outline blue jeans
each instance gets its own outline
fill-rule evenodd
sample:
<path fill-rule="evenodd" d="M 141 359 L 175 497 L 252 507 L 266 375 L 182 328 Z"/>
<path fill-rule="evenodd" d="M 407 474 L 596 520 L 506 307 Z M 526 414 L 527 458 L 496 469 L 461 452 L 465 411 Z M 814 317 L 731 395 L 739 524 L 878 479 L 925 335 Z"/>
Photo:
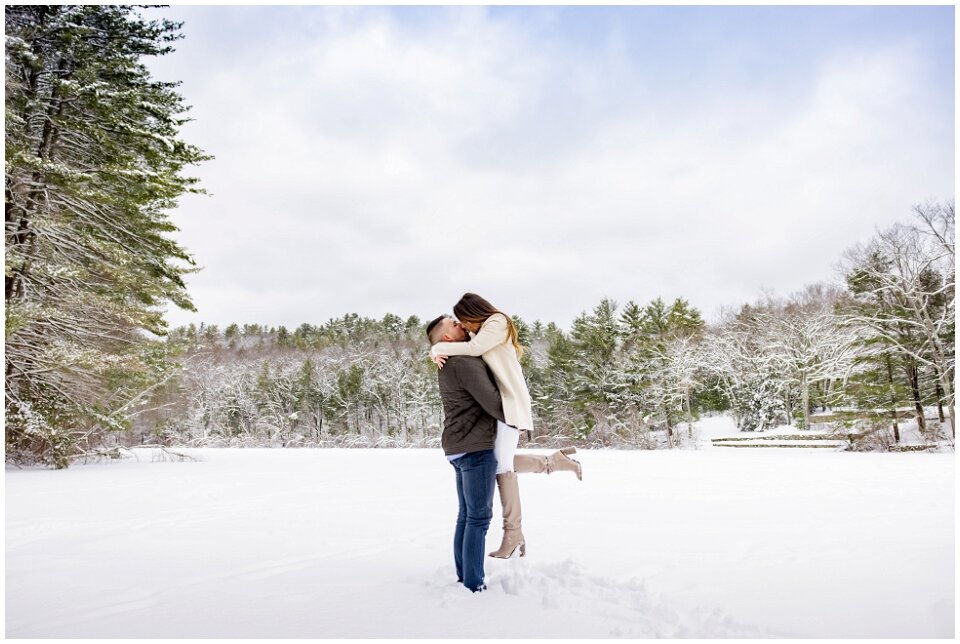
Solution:
<path fill-rule="evenodd" d="M 458 580 L 463 582 L 466 587 L 475 592 L 482 589 L 484 577 L 485 539 L 492 517 L 492 508 L 497 462 L 492 449 L 467 454 L 450 462 L 456 471 L 456 481 L 459 507 L 454 538 L 454 558 Z"/>

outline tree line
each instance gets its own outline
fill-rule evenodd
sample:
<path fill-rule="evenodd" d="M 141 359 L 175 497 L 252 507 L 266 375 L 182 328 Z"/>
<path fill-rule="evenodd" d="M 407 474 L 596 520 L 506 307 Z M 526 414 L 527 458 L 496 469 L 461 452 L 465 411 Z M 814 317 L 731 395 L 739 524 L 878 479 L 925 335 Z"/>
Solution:
<path fill-rule="evenodd" d="M 931 439 L 954 437 L 954 206 L 947 203 L 916 206 L 911 222 L 880 230 L 870 242 L 849 249 L 841 262 L 838 284 L 814 284 L 786 298 L 768 294 L 754 302 L 726 310 L 715 324 L 706 324 L 700 312 L 685 300 L 617 303 L 607 298 L 575 318 L 570 329 L 513 316 L 526 352 L 521 362 L 534 402 L 533 444 L 548 445 L 573 442 L 586 446 L 667 447 L 689 439 L 693 422 L 703 413 L 730 412 L 742 431 L 762 430 L 783 425 L 811 429 L 816 410 L 834 410 L 833 418 L 848 416 L 862 431 L 881 432 L 893 443 L 900 442 L 899 424 L 912 418 Z M 152 399 L 155 406 L 136 423 L 137 440 L 189 445 L 364 446 L 436 445 L 443 420 L 434 367 L 428 358 L 423 319 L 390 315 L 378 320 L 350 314 L 319 325 L 304 324 L 295 329 L 246 325 L 184 327 L 172 330 L 164 350 L 184 363 L 180 375 Z"/>

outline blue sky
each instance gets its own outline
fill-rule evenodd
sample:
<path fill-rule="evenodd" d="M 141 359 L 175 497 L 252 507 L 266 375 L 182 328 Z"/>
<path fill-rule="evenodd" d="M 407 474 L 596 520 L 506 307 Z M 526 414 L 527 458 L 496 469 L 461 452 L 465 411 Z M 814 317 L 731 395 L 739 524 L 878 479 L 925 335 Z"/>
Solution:
<path fill-rule="evenodd" d="M 170 312 L 171 322 L 256 322 L 294 326 L 353 312 L 378 317 L 387 312 L 424 317 L 447 311 L 465 290 L 479 292 L 505 311 L 564 325 L 606 296 L 619 301 L 685 297 L 713 320 L 722 308 L 754 300 L 764 287 L 785 295 L 815 281 L 833 279 L 841 252 L 882 226 L 908 218 L 912 203 L 954 197 L 954 7 L 610 7 L 378 8 L 177 6 L 148 12 L 186 21 L 178 51 L 151 64 L 158 78 L 180 81 L 194 118 L 183 135 L 217 157 L 195 171 L 213 197 L 185 197 L 173 215 L 181 239 L 205 268 L 188 282 L 200 313 Z"/>

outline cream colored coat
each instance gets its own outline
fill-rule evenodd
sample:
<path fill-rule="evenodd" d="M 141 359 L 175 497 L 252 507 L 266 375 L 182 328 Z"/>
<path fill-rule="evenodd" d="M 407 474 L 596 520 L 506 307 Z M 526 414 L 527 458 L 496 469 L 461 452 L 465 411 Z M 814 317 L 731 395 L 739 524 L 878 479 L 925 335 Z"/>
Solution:
<path fill-rule="evenodd" d="M 501 395 L 504 414 L 506 423 L 522 430 L 533 430 L 531 399 L 515 349 L 508 338 L 508 327 L 506 317 L 498 313 L 490 316 L 471 340 L 464 342 L 441 342 L 434 345 L 431 350 L 433 355 L 465 355 L 481 357 L 491 370 Z"/>

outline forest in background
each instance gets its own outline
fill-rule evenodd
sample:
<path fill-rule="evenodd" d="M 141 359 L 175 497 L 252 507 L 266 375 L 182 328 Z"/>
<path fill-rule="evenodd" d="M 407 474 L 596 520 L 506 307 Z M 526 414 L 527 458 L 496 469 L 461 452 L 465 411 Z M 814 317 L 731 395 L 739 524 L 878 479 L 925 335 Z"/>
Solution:
<path fill-rule="evenodd" d="M 912 221 L 878 232 L 870 242 L 850 248 L 842 259 L 843 284 L 814 284 L 788 297 L 767 296 L 724 313 L 718 324 L 706 325 L 700 312 L 683 299 L 619 305 L 607 298 L 575 319 L 570 330 L 513 316 L 526 352 L 521 362 L 533 399 L 535 428 L 530 437 L 533 445 L 615 446 L 651 449 L 681 445 L 690 437 L 691 424 L 703 413 L 730 412 L 741 430 L 752 431 L 787 425 L 809 430 L 812 412 L 832 410 L 832 429 L 864 434 L 863 448 L 884 449 L 900 442 L 898 423 L 913 418 L 929 441 L 952 440 L 954 356 L 954 206 L 950 203 L 916 206 Z M 182 327 L 172 331 L 163 350 L 182 367 L 150 397 L 134 423 L 136 442 L 199 446 L 425 446 L 438 444 L 443 419 L 434 366 L 429 359 L 423 318 L 388 315 L 378 320 L 350 314 L 318 325 L 304 324 L 293 330 L 256 324 Z"/>

